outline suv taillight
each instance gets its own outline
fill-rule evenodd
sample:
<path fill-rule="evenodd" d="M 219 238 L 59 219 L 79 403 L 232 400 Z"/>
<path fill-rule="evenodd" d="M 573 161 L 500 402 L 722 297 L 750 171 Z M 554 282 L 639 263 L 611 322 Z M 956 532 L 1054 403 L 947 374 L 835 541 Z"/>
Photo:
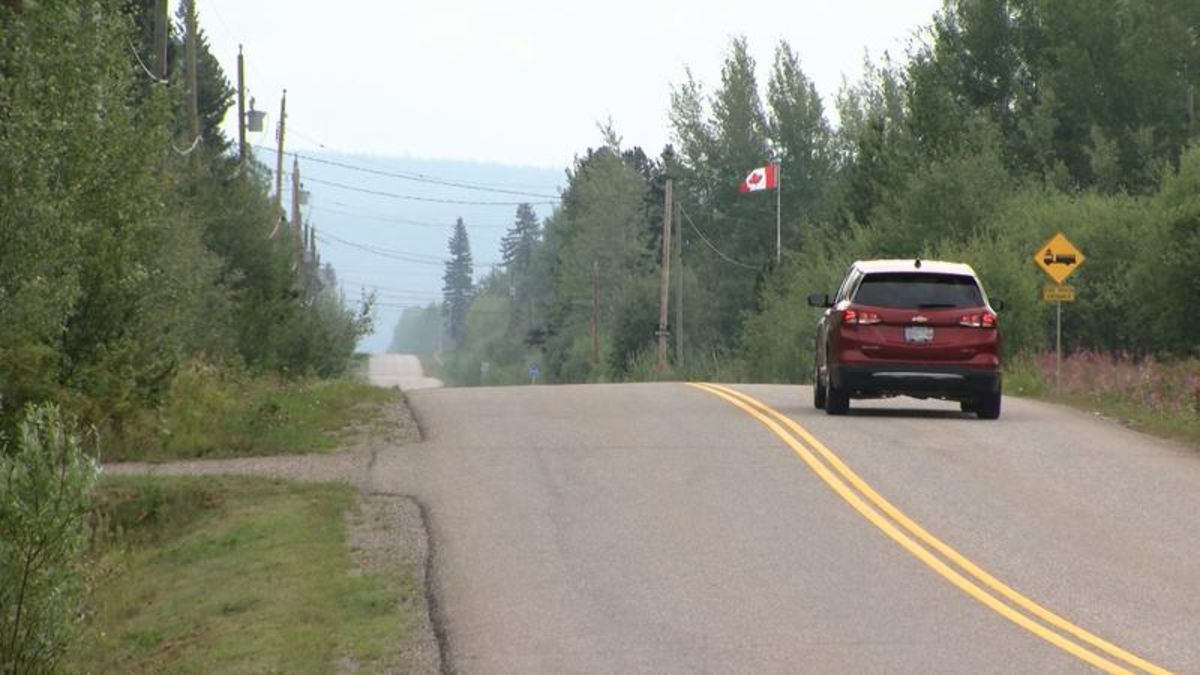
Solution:
<path fill-rule="evenodd" d="M 962 316 L 959 323 L 960 326 L 978 328 L 996 328 L 996 315 L 990 312 L 984 312 L 979 314 L 971 314 Z"/>
<path fill-rule="evenodd" d="M 878 313 L 851 309 L 847 309 L 843 311 L 842 319 L 844 324 L 867 325 L 872 325 L 881 323 L 881 319 Z"/>

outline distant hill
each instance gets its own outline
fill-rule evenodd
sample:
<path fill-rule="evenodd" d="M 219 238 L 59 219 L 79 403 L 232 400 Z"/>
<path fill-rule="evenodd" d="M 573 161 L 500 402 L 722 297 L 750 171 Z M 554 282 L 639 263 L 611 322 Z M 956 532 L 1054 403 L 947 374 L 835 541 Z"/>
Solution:
<path fill-rule="evenodd" d="M 460 161 L 344 154 L 318 150 L 298 150 L 303 187 L 311 194 L 304 215 L 316 229 L 321 259 L 332 264 L 349 300 L 356 300 L 364 287 L 380 290 L 375 332 L 361 343 L 360 351 L 385 352 L 403 306 L 427 304 L 440 298 L 442 265 L 452 224 L 461 216 L 468 228 L 477 277 L 499 260 L 499 242 L 514 216 L 517 202 L 530 201 L 541 219 L 549 215 L 565 178 L 564 170 Z M 260 159 L 270 164 L 271 158 L 261 154 Z M 484 203 L 447 203 L 436 200 Z M 292 170 L 289 156 L 285 170 Z M 291 197 L 285 186 L 285 202 Z"/>

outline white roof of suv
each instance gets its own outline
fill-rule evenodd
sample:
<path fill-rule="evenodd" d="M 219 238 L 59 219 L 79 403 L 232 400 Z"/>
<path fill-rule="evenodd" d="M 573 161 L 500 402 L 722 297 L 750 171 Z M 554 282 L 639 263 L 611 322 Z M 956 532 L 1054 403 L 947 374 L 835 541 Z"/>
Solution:
<path fill-rule="evenodd" d="M 886 259 L 882 260 L 863 260 L 854 262 L 853 266 L 865 273 L 910 272 L 922 272 L 963 275 L 975 277 L 976 275 L 973 269 L 967 264 L 932 260 L 908 259 Z"/>

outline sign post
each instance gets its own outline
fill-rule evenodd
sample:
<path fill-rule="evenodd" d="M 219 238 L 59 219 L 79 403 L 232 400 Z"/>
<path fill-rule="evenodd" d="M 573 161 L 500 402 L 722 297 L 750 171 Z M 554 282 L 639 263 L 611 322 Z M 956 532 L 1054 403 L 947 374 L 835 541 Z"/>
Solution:
<path fill-rule="evenodd" d="M 1034 253 L 1033 262 L 1040 268 L 1054 281 L 1056 285 L 1043 287 L 1042 296 L 1044 302 L 1053 302 L 1056 307 L 1056 363 L 1055 380 L 1056 392 L 1061 392 L 1062 322 L 1062 303 L 1075 301 L 1075 287 L 1063 285 L 1064 281 L 1086 260 L 1085 256 L 1059 231 Z"/>

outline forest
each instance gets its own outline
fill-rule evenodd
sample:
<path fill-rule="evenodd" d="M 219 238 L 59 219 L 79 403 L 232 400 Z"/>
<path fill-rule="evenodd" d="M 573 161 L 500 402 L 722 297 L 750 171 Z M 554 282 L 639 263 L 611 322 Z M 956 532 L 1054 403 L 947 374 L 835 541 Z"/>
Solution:
<path fill-rule="evenodd" d="M 162 413 L 196 390 L 222 391 L 227 380 L 338 375 L 350 367 L 357 339 L 369 328 L 370 307 L 344 307 L 331 269 L 321 264 L 304 224 L 288 222 L 277 209 L 267 168 L 251 155 L 244 161 L 220 128 L 236 95 L 199 28 L 196 37 L 196 129 L 188 112 L 183 9 L 169 27 L 165 64 L 153 59 L 155 0 L 126 0 L 122 2 L 0 2 L 0 430 L 11 432 L 25 405 L 57 403 L 111 447 L 167 443 L 171 430 Z"/>
<path fill-rule="evenodd" d="M 654 371 L 664 186 L 674 182 L 676 244 L 671 265 L 670 377 L 789 382 L 808 381 L 816 313 L 803 301 L 808 293 L 834 291 L 851 260 L 918 257 L 968 262 L 980 274 L 991 296 L 1007 302 L 1000 321 L 1007 356 L 1032 358 L 1053 348 L 1053 306 L 1040 301 L 1041 288 L 1051 282 L 1031 261 L 1042 243 L 1061 230 L 1088 258 L 1069 280 L 1079 299 L 1064 306 L 1064 350 L 1123 359 L 1179 360 L 1197 356 L 1196 318 L 1200 313 L 1200 149 L 1196 145 L 1196 87 L 1200 80 L 1200 5 L 1185 1 L 1098 3 L 1039 0 L 964 0 L 947 3 L 913 39 L 903 59 L 887 54 L 865 61 L 861 79 L 845 85 L 833 101 L 822 100 L 791 45 L 777 43 L 764 86 L 745 38 L 728 43 L 719 83 L 700 82 L 687 72 L 671 92 L 672 144 L 655 154 L 625 144 L 611 123 L 602 128 L 599 145 L 577 154 L 559 207 L 540 224 L 519 208 L 503 245 L 503 266 L 463 283 L 447 281 L 448 304 L 408 310 L 396 328 L 393 351 L 437 352 L 445 373 L 455 382 L 495 384 L 528 381 L 527 367 L 536 362 L 547 382 L 619 381 L 662 377 Z M 780 163 L 782 259 L 775 262 L 775 193 L 739 194 L 739 183 L 753 168 Z M 461 268 L 462 241 L 450 259 Z M 592 339 L 593 305 L 599 351 Z"/>

